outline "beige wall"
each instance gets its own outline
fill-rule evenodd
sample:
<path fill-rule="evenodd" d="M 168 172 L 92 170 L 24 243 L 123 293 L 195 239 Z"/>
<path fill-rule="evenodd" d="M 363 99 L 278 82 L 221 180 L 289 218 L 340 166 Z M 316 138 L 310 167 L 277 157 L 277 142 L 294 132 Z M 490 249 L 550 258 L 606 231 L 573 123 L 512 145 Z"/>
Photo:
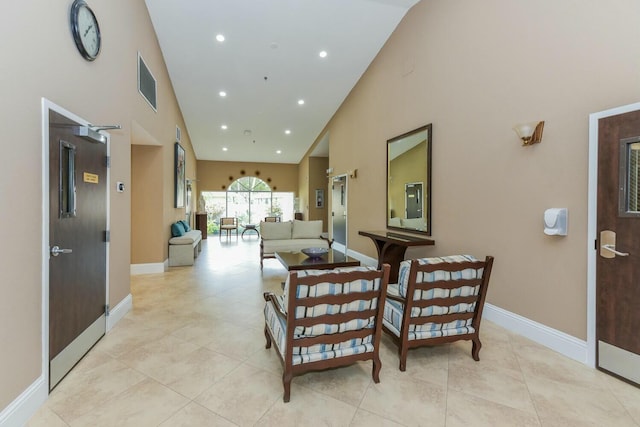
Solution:
<path fill-rule="evenodd" d="M 163 219 L 161 214 L 163 210 L 164 200 L 164 190 L 156 184 L 163 181 L 163 151 L 162 147 L 146 145 L 131 145 L 131 264 L 160 263 L 164 261 L 163 249 L 166 244 L 163 233 L 158 231 L 163 229 Z"/>
<path fill-rule="evenodd" d="M 209 161 L 198 160 L 197 163 L 198 172 L 197 181 L 199 192 L 206 191 L 225 191 L 228 186 L 234 181 L 243 176 L 256 176 L 268 183 L 273 191 L 284 192 L 293 192 L 297 194 L 298 190 L 298 165 L 292 164 L 261 163 L 241 162 L 231 162 Z"/>
<path fill-rule="evenodd" d="M 68 12 L 71 1 L 44 2 L 35 0 L 26 0 L 5 5 L 0 21 L 5 41 L 0 46 L 2 61 L 0 68 L 0 116 L 3 121 L 3 144 L 11 155 L 0 156 L 0 201 L 0 222 L 12 225 L 3 229 L 3 241 L 12 243 L 0 248 L 0 341 L 6 344 L 0 354 L 0 411 L 30 386 L 42 373 L 42 276 L 41 259 L 43 224 L 42 199 L 42 166 L 49 161 L 42 158 L 41 99 L 44 97 L 93 123 L 123 125 L 123 130 L 111 131 L 110 207 L 111 229 L 109 281 L 109 302 L 113 308 L 129 294 L 129 279 L 131 224 L 131 127 L 134 120 L 162 145 L 164 174 L 162 183 L 165 201 L 172 200 L 173 186 L 173 146 L 176 124 L 185 129 L 143 0 L 94 0 L 91 5 L 99 20 L 103 38 L 103 50 L 95 62 L 86 62 L 77 52 L 69 30 Z M 158 113 L 153 111 L 137 92 L 136 73 L 137 50 L 141 52 L 158 81 Z M 170 220 L 184 212 L 165 203 L 161 214 L 167 240 Z M 187 177 L 195 177 L 195 160 L 186 132 L 183 132 L 183 144 L 187 150 Z M 115 193 L 115 181 L 123 181 L 128 187 L 124 193 Z"/>
<path fill-rule="evenodd" d="M 496 257 L 488 298 L 488 302 L 581 339 L 586 339 L 586 285 L 587 251 L 594 243 L 587 241 L 587 178 L 588 114 L 637 101 L 640 74 L 640 40 L 637 19 L 640 14 L 640 1 L 624 0 L 613 2 L 544 0 L 533 2 L 515 2 L 510 0 L 460 1 L 422 0 L 406 16 L 326 128 L 330 131 L 330 165 L 336 174 L 358 167 L 358 178 L 349 181 L 349 248 L 376 257 L 372 241 L 358 235 L 358 230 L 384 229 L 386 140 L 425 124 L 433 122 L 433 188 L 432 211 L 434 247 L 408 251 L 408 256 L 419 256 L 470 253 L 480 257 L 490 254 Z M 569 211 L 569 235 L 563 238 L 543 235 L 542 214 L 548 207 L 566 207 Z M 515 123 L 546 119 L 543 143 L 522 148 L 512 128 Z"/>
<path fill-rule="evenodd" d="M 325 157 L 309 157 L 309 173 L 308 200 L 309 200 L 308 215 L 304 219 L 311 220 L 322 220 L 324 232 L 328 230 L 327 221 L 328 204 L 327 200 L 330 195 L 330 190 L 328 186 L 328 180 L 326 170 L 329 164 L 329 159 Z M 324 205 L 321 209 L 316 207 L 315 193 L 318 188 L 324 190 Z"/>

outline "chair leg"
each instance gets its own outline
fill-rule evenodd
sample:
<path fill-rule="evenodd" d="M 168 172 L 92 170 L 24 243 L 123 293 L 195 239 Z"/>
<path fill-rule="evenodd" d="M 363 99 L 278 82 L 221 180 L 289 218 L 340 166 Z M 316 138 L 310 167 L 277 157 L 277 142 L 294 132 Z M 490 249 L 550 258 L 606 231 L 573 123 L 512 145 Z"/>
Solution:
<path fill-rule="evenodd" d="M 380 382 L 379 375 L 381 368 L 381 361 L 378 355 L 376 354 L 373 359 L 372 376 L 373 379 L 375 383 L 379 383 Z"/>
<path fill-rule="evenodd" d="M 479 361 L 479 352 L 482 346 L 478 336 L 477 336 L 473 338 L 472 351 L 472 356 L 475 361 Z"/>
<path fill-rule="evenodd" d="M 267 349 L 271 348 L 271 345 L 272 343 L 270 334 L 266 325 L 265 324 L 264 332 L 266 340 L 266 344 L 265 348 Z"/>
<path fill-rule="evenodd" d="M 406 363 L 408 351 L 408 345 L 404 343 L 400 345 L 399 352 L 399 368 L 402 372 L 406 371 Z"/>
<path fill-rule="evenodd" d="M 292 377 L 291 373 L 286 372 L 286 369 L 283 375 L 283 384 L 284 390 L 283 401 L 286 403 L 290 401 L 290 390 Z"/>

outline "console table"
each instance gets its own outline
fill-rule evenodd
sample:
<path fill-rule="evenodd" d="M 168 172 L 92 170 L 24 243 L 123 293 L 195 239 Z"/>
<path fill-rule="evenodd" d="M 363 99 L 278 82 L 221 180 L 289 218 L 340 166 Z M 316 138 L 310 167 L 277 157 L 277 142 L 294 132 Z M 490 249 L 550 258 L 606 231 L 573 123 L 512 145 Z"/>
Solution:
<path fill-rule="evenodd" d="M 359 235 L 365 236 L 371 238 L 376 247 L 378 255 L 378 269 L 380 269 L 385 262 L 391 266 L 390 272 L 389 283 L 397 283 L 400 263 L 403 261 L 406 250 L 409 246 L 428 246 L 436 244 L 433 239 L 417 236 L 408 235 L 404 234 L 387 231 L 359 231 Z"/>

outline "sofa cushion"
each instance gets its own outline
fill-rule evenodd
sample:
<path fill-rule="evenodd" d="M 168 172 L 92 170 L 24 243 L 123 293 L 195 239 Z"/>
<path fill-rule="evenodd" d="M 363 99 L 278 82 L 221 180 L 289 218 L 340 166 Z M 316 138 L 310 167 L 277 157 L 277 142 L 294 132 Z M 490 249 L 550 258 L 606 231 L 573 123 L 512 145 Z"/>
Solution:
<path fill-rule="evenodd" d="M 292 239 L 309 238 L 319 238 L 322 233 L 323 224 L 322 220 L 307 221 L 293 220 Z"/>
<path fill-rule="evenodd" d="M 275 240 L 263 240 L 263 253 L 270 254 L 277 252 L 299 252 L 303 249 L 313 247 L 328 248 L 328 243 L 326 240 L 315 238 L 317 239 L 297 239 Z"/>
<path fill-rule="evenodd" d="M 173 245 L 186 245 L 188 244 L 192 245 L 197 241 L 201 240 L 201 230 L 192 230 L 183 234 L 184 235 L 174 237 L 169 240 L 169 243 Z"/>
<path fill-rule="evenodd" d="M 276 240 L 291 239 L 292 224 L 289 220 L 284 222 L 260 222 L 260 232 L 263 240 Z"/>
<path fill-rule="evenodd" d="M 185 233 L 184 227 L 178 222 L 171 224 L 171 231 L 172 237 L 178 237 L 184 235 Z"/>

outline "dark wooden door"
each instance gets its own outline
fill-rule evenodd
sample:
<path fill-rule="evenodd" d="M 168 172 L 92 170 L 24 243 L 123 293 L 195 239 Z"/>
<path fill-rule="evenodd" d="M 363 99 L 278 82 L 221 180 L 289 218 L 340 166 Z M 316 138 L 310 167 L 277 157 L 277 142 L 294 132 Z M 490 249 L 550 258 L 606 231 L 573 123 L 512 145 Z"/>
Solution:
<path fill-rule="evenodd" d="M 598 252 L 596 264 L 596 318 L 597 364 L 599 369 L 640 384 L 640 207 L 638 201 L 640 197 L 640 110 L 601 119 L 598 126 L 598 185 L 597 208 Z"/>
<path fill-rule="evenodd" d="M 74 134 L 79 124 L 54 111 L 49 112 L 49 178 L 50 182 L 49 235 L 50 256 L 49 265 L 49 332 L 50 390 L 54 387 L 67 373 L 104 334 L 106 325 L 105 305 L 106 297 L 106 249 L 105 236 L 107 224 L 106 194 L 107 184 L 106 145 Z"/>
<path fill-rule="evenodd" d="M 406 217 L 408 219 L 419 218 L 423 218 L 423 198 L 422 183 L 409 183 L 405 185 L 405 195 Z"/>

